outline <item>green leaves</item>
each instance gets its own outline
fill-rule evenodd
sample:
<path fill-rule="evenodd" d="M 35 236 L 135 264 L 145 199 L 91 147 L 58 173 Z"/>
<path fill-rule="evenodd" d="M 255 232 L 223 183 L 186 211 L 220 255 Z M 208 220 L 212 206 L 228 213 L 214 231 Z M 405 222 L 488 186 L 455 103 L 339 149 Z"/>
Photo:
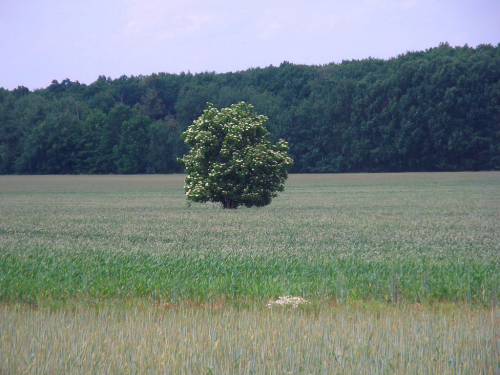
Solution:
<path fill-rule="evenodd" d="M 224 208 L 236 208 L 240 205 L 250 206 L 264 206 L 270 203 L 272 198 L 277 196 L 276 192 L 284 190 L 284 183 L 288 176 L 287 169 L 293 162 L 288 155 L 288 143 L 280 139 L 274 147 L 267 139 L 269 133 L 264 127 L 267 117 L 255 113 L 252 105 L 241 102 L 219 111 L 208 102 L 208 108 L 181 136 L 191 148 L 190 152 L 180 160 L 185 164 L 188 175 L 185 182 L 186 199 L 196 202 L 221 202 Z"/>

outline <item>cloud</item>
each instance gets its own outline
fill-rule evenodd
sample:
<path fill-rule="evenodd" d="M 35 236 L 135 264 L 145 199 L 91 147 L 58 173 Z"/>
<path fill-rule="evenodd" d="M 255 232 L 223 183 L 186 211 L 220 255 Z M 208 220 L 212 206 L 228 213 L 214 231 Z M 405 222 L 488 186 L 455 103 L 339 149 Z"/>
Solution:
<path fill-rule="evenodd" d="M 47 0 L 42 2 L 38 0 L 0 1 L 0 58 L 3 70 L 0 85 L 11 88 L 21 84 L 31 87 L 47 86 L 52 79 L 70 79 L 90 83 L 100 74 L 118 77 L 124 74 L 148 74 L 161 71 L 175 73 L 183 71 L 232 71 L 278 64 L 285 60 L 295 63 L 320 64 L 372 57 L 389 58 L 410 50 L 423 50 L 447 41 L 454 45 L 489 43 L 496 44 L 500 41 L 500 2 L 495 0 L 317 0 L 310 2 L 295 0 L 132 0 Z"/>
<path fill-rule="evenodd" d="M 147 2 L 135 0 L 128 0 L 124 3 L 128 5 L 125 24 L 120 33 L 128 38 L 137 39 L 159 41 L 163 41 L 167 39 L 183 39 L 199 32 L 215 21 L 213 15 L 197 5 L 198 2 L 170 1 L 151 0 Z"/>

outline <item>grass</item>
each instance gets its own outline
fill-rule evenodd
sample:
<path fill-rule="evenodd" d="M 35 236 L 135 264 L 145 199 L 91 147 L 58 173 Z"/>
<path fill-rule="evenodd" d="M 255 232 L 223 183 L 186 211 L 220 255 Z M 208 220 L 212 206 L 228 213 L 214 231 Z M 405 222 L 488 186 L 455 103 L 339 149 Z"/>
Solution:
<path fill-rule="evenodd" d="M 24 305 L 0 305 L 0 372 L 7 374 L 23 373 L 36 374 L 154 374 L 158 373 L 181 374 L 313 374 L 495 374 L 499 371 L 500 313 L 499 308 L 491 310 L 463 308 L 447 305 L 436 308 L 406 305 L 398 307 L 388 305 L 348 306 L 341 308 L 322 308 L 316 313 L 302 309 L 266 308 L 235 309 L 227 308 L 218 310 L 185 308 L 167 309 L 138 304 L 132 305 L 103 303 L 99 305 L 60 309 L 53 311 L 45 308 L 33 309 Z"/>
<path fill-rule="evenodd" d="M 500 282 L 500 172 L 476 173 L 430 173 L 334 175 L 291 175 L 285 192 L 268 207 L 257 209 L 222 210 L 214 205 L 185 205 L 182 176 L 0 176 L 0 374 L 154 373 L 205 374 L 227 373 L 402 374 L 495 374 L 500 372 L 500 311 L 497 305 Z M 311 302 L 294 308 L 267 303 L 285 295 L 299 296 Z"/>
<path fill-rule="evenodd" d="M 187 207 L 182 191 L 183 176 L 0 176 L 0 242 L 0 300 L 36 303 L 40 300 L 107 299 L 148 298 L 175 302 L 179 300 L 206 301 L 216 299 L 236 302 L 268 299 L 287 294 L 315 300 L 349 301 L 368 300 L 423 302 L 436 301 L 477 303 L 487 306 L 496 304 L 500 283 L 500 173 L 466 173 L 346 175 L 291 175 L 285 192 L 268 207 L 257 209 L 222 210 L 213 205 L 194 205 Z"/>

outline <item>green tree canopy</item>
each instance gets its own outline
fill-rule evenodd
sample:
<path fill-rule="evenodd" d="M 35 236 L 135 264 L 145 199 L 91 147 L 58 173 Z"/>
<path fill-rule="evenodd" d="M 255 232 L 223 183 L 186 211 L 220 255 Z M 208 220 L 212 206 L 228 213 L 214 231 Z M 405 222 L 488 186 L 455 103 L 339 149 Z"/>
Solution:
<path fill-rule="evenodd" d="M 214 72 L 123 76 L 113 80 L 103 75 L 89 85 L 65 79 L 61 82 L 54 80 L 48 87 L 31 91 L 22 85 L 11 91 L 0 88 L 0 174 L 89 173 L 177 173 L 185 166 L 177 162 L 187 149 L 180 135 L 202 114 L 208 101 L 216 108 L 224 108 L 242 101 L 253 104 L 256 112 L 268 115 L 269 140 L 273 145 L 281 138 L 288 142 L 293 165 L 288 171 L 292 173 L 324 173 L 500 170 L 500 44 L 456 47 L 442 42 L 438 47 L 406 53 L 387 60 L 370 58 L 316 66 L 300 65 L 284 62 L 280 65 L 218 74 Z"/>
<path fill-rule="evenodd" d="M 209 102 L 207 110 L 181 135 L 185 142 L 192 149 L 180 160 L 185 164 L 187 173 L 185 188 L 187 199 L 196 202 L 210 202 L 222 203 L 223 207 L 234 209 L 241 205 L 249 206 L 267 206 L 278 193 L 284 190 L 284 183 L 288 176 L 287 169 L 293 163 L 288 154 L 288 143 L 280 139 L 274 146 L 267 140 L 269 133 L 263 125 L 267 120 L 266 116 L 256 114 L 252 105 L 241 102 L 219 111 Z"/>

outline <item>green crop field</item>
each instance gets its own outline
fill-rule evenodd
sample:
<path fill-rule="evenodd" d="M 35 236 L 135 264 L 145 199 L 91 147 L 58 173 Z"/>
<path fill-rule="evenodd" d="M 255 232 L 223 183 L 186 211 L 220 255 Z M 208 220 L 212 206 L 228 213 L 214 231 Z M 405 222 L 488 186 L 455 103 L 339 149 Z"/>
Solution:
<path fill-rule="evenodd" d="M 404 300 L 414 302 L 439 301 L 493 304 L 500 284 L 500 173 L 443 173 L 439 174 L 321 175 L 291 175 L 285 192 L 266 208 L 223 210 L 214 205 L 186 205 L 182 188 L 184 176 L 0 176 L 0 237 L 2 250 L 0 256 L 0 300 L 37 303 L 41 300 L 150 298 L 175 303 L 178 299 L 205 302 L 220 300 L 239 302 L 296 294 L 308 299 L 342 302 L 348 300 Z"/>
<path fill-rule="evenodd" d="M 500 315 L 497 305 L 500 286 L 500 172 L 328 175 L 290 175 L 285 191 L 267 207 L 225 211 L 214 205 L 185 204 L 182 175 L 114 176 L 0 176 L 0 373 L 343 373 L 493 373 L 500 370 Z M 311 302 L 295 308 L 276 306 L 269 308 L 265 304 L 282 296 L 298 296 Z"/>

